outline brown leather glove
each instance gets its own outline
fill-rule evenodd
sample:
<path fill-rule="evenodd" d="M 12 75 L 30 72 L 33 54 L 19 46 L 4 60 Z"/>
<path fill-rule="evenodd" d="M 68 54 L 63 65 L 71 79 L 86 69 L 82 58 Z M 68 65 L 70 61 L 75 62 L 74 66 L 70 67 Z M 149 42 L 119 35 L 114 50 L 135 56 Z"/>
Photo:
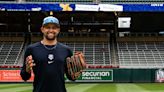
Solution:
<path fill-rule="evenodd" d="M 86 64 L 84 56 L 82 52 L 75 52 L 75 53 L 72 57 L 68 57 L 66 61 L 67 62 L 67 66 L 69 77 L 70 75 L 73 80 L 74 80 L 78 78 L 83 70 L 86 69 Z"/>

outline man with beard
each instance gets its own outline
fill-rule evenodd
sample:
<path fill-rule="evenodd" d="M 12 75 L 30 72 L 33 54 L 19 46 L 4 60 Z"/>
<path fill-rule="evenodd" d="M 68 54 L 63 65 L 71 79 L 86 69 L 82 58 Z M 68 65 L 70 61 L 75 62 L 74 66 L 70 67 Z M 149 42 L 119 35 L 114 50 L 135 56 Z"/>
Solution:
<path fill-rule="evenodd" d="M 73 55 L 72 52 L 69 47 L 57 41 L 57 37 L 60 31 L 60 26 L 59 21 L 57 18 L 51 16 L 44 18 L 43 23 L 41 29 L 42 34 L 43 32 L 43 38 L 41 41 L 28 46 L 25 52 L 24 61 L 23 67 L 22 67 L 20 75 L 21 75 L 22 79 L 26 81 L 27 80 L 31 77 L 31 72 L 32 70 L 34 74 L 33 91 L 34 92 L 66 92 L 64 76 L 64 74 L 65 72 L 68 78 L 68 79 L 73 80 L 69 75 L 68 72 L 66 65 L 66 59 L 67 57 L 71 57 Z"/>

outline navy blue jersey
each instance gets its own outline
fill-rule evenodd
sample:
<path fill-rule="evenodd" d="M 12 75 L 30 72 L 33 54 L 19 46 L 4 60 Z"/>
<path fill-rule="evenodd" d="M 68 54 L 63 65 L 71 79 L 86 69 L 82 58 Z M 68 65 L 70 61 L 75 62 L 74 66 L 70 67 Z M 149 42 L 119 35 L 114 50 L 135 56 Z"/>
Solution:
<path fill-rule="evenodd" d="M 64 74 L 65 72 L 68 78 L 68 79 L 72 80 L 70 76 L 68 75 L 67 71 L 66 62 L 66 58 L 72 56 L 72 52 L 70 49 L 70 48 L 63 44 L 58 42 L 56 45 L 57 46 L 46 46 L 46 47 L 40 42 L 38 42 L 28 46 L 25 52 L 24 61 L 24 63 L 20 73 L 23 80 L 28 80 L 31 76 L 31 74 L 30 74 L 25 71 L 26 69 L 25 60 L 27 56 L 32 55 L 35 64 L 37 64 L 33 67 L 34 77 L 33 88 L 33 92 L 66 92 L 64 76 Z M 51 49 L 46 49 L 48 48 L 53 48 Z"/>

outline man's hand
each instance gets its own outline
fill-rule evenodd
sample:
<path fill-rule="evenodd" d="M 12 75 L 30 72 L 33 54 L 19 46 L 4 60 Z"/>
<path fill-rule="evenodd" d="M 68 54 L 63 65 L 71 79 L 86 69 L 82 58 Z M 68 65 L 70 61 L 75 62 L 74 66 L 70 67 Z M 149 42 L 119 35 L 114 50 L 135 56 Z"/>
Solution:
<path fill-rule="evenodd" d="M 75 52 L 75 54 L 73 56 L 69 57 L 66 59 L 68 72 L 69 76 L 73 77 L 72 78 L 72 80 L 76 80 L 81 74 L 84 69 L 86 69 L 86 62 L 84 56 L 82 52 Z"/>
<path fill-rule="evenodd" d="M 35 65 L 33 58 L 32 60 L 32 55 L 31 55 L 27 57 L 26 60 L 26 72 L 31 73 L 33 65 L 34 67 Z"/>

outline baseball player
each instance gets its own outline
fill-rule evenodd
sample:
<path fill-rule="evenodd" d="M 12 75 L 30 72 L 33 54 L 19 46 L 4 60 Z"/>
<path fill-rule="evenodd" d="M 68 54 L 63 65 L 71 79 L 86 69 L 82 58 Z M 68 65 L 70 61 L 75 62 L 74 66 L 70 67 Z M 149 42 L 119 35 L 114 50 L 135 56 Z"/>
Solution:
<path fill-rule="evenodd" d="M 69 47 L 57 41 L 57 37 L 60 31 L 60 27 L 59 20 L 56 18 L 52 16 L 47 16 L 49 17 L 44 18 L 41 29 L 41 31 L 43 34 L 43 39 L 39 42 L 29 45 L 26 49 L 24 57 L 24 63 L 22 68 L 20 74 L 23 80 L 28 80 L 31 76 L 31 74 L 32 70 L 34 74 L 33 91 L 34 92 L 66 92 L 64 76 L 64 74 L 65 72 L 69 80 L 76 80 L 75 78 L 73 79 L 68 73 L 68 69 L 66 61 L 67 57 L 71 57 L 73 54 Z M 80 73 L 77 73 L 79 74 L 75 76 L 80 76 Z"/>

